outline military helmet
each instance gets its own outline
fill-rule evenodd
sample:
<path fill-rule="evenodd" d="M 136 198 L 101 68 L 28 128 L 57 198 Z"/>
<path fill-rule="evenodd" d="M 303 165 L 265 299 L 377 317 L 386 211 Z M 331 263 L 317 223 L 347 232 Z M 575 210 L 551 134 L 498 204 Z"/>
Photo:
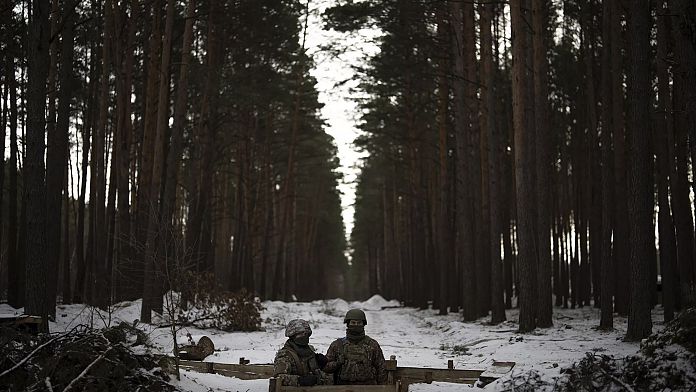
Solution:
<path fill-rule="evenodd" d="M 364 325 L 367 325 L 367 320 L 365 314 L 362 310 L 358 309 L 350 309 L 346 314 L 344 319 L 344 323 L 348 323 L 351 320 L 362 320 L 364 323 Z"/>
<path fill-rule="evenodd" d="M 285 332 L 285 337 L 292 337 L 299 334 L 304 334 L 311 335 L 312 333 L 311 327 L 307 321 L 302 319 L 294 319 L 289 322 L 286 327 Z"/>

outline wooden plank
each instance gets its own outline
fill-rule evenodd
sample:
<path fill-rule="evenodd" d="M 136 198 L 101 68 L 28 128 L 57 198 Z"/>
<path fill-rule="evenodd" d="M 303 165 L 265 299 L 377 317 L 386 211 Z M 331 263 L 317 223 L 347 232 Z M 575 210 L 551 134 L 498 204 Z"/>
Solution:
<path fill-rule="evenodd" d="M 180 367 L 184 369 L 197 371 L 203 373 L 215 373 L 230 377 L 236 377 L 243 380 L 262 379 L 270 379 L 273 375 L 273 365 L 249 365 L 229 364 L 209 362 L 192 361 L 180 360 Z"/>
<path fill-rule="evenodd" d="M 280 390 L 282 392 L 398 392 L 397 385 L 317 385 L 319 386 L 305 387 L 300 387 L 282 386 Z"/>
<path fill-rule="evenodd" d="M 452 380 L 466 380 L 477 379 L 485 370 L 453 369 L 418 368 L 416 367 L 398 367 L 394 374 L 396 378 L 420 379 L 423 382 L 435 381 L 452 382 L 457 382 Z"/>
<path fill-rule="evenodd" d="M 25 331 L 32 334 L 38 334 L 42 318 L 38 316 L 22 315 L 12 315 L 4 314 L 0 316 L 0 326 L 14 328 L 20 330 Z"/>
<path fill-rule="evenodd" d="M 487 368 L 479 377 L 484 384 L 492 382 L 506 374 L 512 370 L 516 363 L 512 362 L 494 361 L 492 365 Z"/>
<path fill-rule="evenodd" d="M 400 380 L 403 385 L 407 385 L 421 383 L 430 383 L 434 381 L 437 382 L 443 382 L 461 384 L 473 385 L 480 379 L 476 378 L 465 378 L 449 379 L 445 378 L 434 380 L 429 380 L 418 378 L 411 378 L 405 377 L 407 378 L 401 378 Z"/>

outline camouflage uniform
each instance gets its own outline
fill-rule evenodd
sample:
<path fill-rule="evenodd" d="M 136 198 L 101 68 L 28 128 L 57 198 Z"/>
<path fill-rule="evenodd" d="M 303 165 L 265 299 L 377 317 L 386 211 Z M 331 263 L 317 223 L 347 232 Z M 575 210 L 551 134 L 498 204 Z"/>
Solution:
<path fill-rule="evenodd" d="M 321 371 L 317 361 L 314 348 L 303 342 L 301 346 L 294 341 L 299 336 L 304 336 L 307 341 L 311 333 L 311 329 L 307 321 L 300 319 L 289 321 L 284 335 L 289 338 L 283 347 L 277 352 L 274 362 L 274 376 L 280 380 L 282 385 L 295 386 L 300 386 L 300 378 L 312 375 L 316 376 L 317 384 L 329 384 L 328 379 L 325 374 Z"/>
<path fill-rule="evenodd" d="M 385 367 L 385 360 L 380 346 L 377 341 L 365 335 L 363 338 L 357 341 L 352 341 L 345 337 L 335 340 L 330 346 L 326 356 L 329 362 L 323 370 L 328 373 L 334 373 L 334 382 L 337 384 L 358 385 L 377 384 L 385 384 L 387 380 L 387 373 Z"/>
<path fill-rule="evenodd" d="M 300 355 L 292 343 L 288 341 L 277 353 L 274 362 L 274 376 L 282 381 L 282 385 L 293 386 L 299 386 L 299 377 L 314 374 L 318 380 L 318 384 L 328 384 L 327 378 L 320 369 L 315 358 L 314 348 L 309 345 L 307 351 L 304 355 Z"/>

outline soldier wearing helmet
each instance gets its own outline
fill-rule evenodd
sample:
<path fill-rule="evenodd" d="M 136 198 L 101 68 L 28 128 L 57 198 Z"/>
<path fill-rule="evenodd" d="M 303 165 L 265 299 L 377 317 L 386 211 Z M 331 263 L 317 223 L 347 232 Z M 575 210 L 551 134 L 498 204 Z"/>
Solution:
<path fill-rule="evenodd" d="M 385 384 L 387 380 L 387 373 L 385 367 L 385 360 L 380 346 L 377 341 L 365 335 L 364 329 L 367 324 L 365 313 L 359 309 L 351 309 L 345 314 L 344 322 L 347 326 L 346 336 L 336 340 L 331 344 L 326 355 L 328 362 L 323 371 L 334 374 L 334 380 L 335 384 L 354 385 Z"/>
<path fill-rule="evenodd" d="M 300 319 L 290 320 L 285 331 L 285 336 L 289 338 L 284 345 L 277 353 L 274 362 L 274 376 L 279 379 L 282 385 L 295 386 L 310 386 L 320 384 L 326 384 L 326 378 L 321 370 L 326 364 L 326 358 L 324 355 L 315 353 L 314 348 L 309 345 L 309 338 L 312 333 L 309 323 L 305 320 Z"/>

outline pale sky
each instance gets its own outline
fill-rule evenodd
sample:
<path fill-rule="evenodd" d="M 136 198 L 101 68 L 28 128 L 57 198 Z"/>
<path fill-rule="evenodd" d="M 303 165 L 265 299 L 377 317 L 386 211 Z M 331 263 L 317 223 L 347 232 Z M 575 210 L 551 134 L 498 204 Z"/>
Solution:
<path fill-rule="evenodd" d="M 314 57 L 317 67 L 310 72 L 317 80 L 317 88 L 319 92 L 319 101 L 325 105 L 320 113 L 327 123 L 326 132 L 333 137 L 338 148 L 338 154 L 340 161 L 340 171 L 344 176 L 344 181 L 338 185 L 342 195 L 343 218 L 346 228 L 346 234 L 349 238 L 353 225 L 356 177 L 359 171 L 358 166 L 361 156 L 351 144 L 358 134 L 356 126 L 359 119 L 357 104 L 352 98 L 357 94 L 350 91 L 356 88 L 358 83 L 350 66 L 360 63 L 365 55 L 372 55 L 380 49 L 373 43 L 379 32 L 372 30 L 364 30 L 351 35 L 322 30 L 321 13 L 330 5 L 334 4 L 336 0 L 310 0 L 310 16 L 308 26 L 306 45 L 309 55 Z M 337 57 L 332 57 L 320 50 L 320 46 L 334 41 L 346 48 L 346 52 Z M 347 82 L 339 86 L 334 84 L 347 80 Z"/>

